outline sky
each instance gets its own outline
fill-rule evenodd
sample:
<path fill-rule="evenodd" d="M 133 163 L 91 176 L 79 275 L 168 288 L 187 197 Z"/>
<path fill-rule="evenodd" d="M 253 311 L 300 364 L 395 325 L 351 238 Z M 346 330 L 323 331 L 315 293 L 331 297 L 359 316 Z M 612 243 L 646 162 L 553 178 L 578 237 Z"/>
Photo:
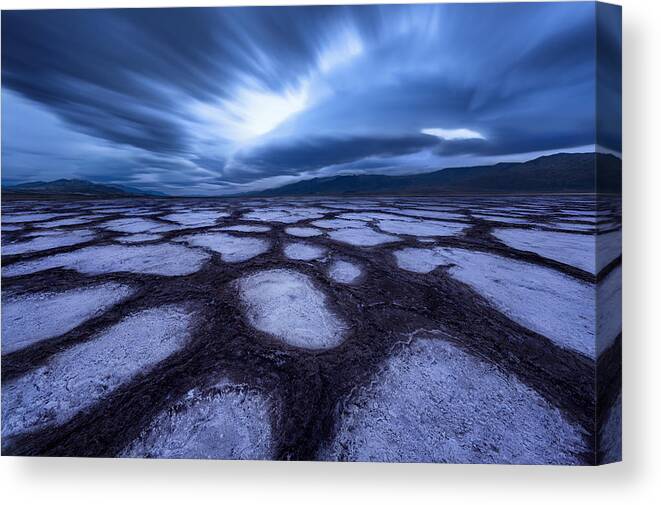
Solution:
<path fill-rule="evenodd" d="M 621 43 L 618 9 L 573 3 L 452 4 L 301 7 L 3 11 L 2 16 L 2 184 L 72 178 L 126 185 L 178 195 L 219 195 L 264 189 L 315 177 L 362 173 L 402 175 L 455 167 L 525 160 L 556 152 L 621 151 L 619 50 Z M 610 110 L 602 118 L 595 115 L 595 103 Z"/>

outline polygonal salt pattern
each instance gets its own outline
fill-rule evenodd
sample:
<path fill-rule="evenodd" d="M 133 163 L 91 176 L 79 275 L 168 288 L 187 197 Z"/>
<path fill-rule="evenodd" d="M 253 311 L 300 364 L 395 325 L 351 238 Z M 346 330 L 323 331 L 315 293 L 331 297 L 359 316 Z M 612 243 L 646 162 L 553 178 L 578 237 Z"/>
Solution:
<path fill-rule="evenodd" d="M 192 246 L 201 247 L 214 251 L 220 254 L 223 261 L 231 263 L 246 261 L 264 253 L 270 249 L 270 245 L 269 241 L 264 239 L 251 237 L 240 237 L 225 233 L 216 232 L 184 236 L 176 239 L 175 240 L 184 242 Z"/>
<path fill-rule="evenodd" d="M 73 230 L 69 231 L 56 232 L 41 236 L 37 236 L 26 241 L 10 243 L 3 246 L 2 253 L 6 255 L 13 255 L 37 252 L 63 247 L 71 246 L 92 241 L 96 236 L 95 232 L 87 230 Z"/>
<path fill-rule="evenodd" d="M 27 223 L 44 221 L 55 218 L 62 218 L 67 216 L 62 214 L 56 213 L 49 213 L 31 212 L 11 214 L 7 214 L 3 212 L 2 219 L 2 224 L 9 223 Z"/>
<path fill-rule="evenodd" d="M 164 219 L 189 227 L 198 227 L 213 226 L 219 219 L 230 216 L 227 212 L 217 211 L 188 211 L 177 213 L 169 214 L 163 217 Z"/>
<path fill-rule="evenodd" d="M 595 358 L 595 329 L 596 291 L 593 285 L 572 278 L 562 273 L 526 262 L 505 258 L 492 254 L 455 248 L 436 247 L 431 249 L 407 248 L 394 252 L 398 267 L 417 273 L 428 273 L 440 266 L 448 266 L 450 274 L 456 279 L 469 285 L 504 314 L 520 324 L 547 337 L 557 344 Z"/>
<path fill-rule="evenodd" d="M 129 297 L 133 291 L 130 287 L 116 283 L 107 283 L 86 288 L 73 289 L 62 292 L 51 292 L 31 293 L 19 295 L 5 294 L 2 299 L 2 354 L 18 351 L 39 342 L 60 336 L 89 319 L 101 315 L 108 309 Z"/>
<path fill-rule="evenodd" d="M 534 229 L 495 229 L 492 233 L 497 238 L 513 248 L 536 253 L 540 255 L 578 268 L 593 274 L 597 274 L 596 255 L 596 236 L 567 233 Z"/>
<path fill-rule="evenodd" d="M 131 457 L 242 460 L 257 460 L 274 459 L 275 450 L 270 417 L 272 405 L 266 396 L 243 385 L 235 384 L 228 381 L 223 381 L 210 388 L 189 390 L 186 396 L 159 414 L 142 433 L 119 454 L 120 457 Z"/>
<path fill-rule="evenodd" d="M 548 403 L 537 393 L 514 378 L 502 373 L 497 367 L 479 360 L 446 341 L 420 338 L 387 360 L 377 379 L 366 386 L 353 392 L 349 399 L 344 403 L 335 437 L 319 454 L 320 459 L 351 461 L 522 464 L 580 464 L 580 454 L 588 449 L 582 430 L 568 421 L 559 410 Z"/>
<path fill-rule="evenodd" d="M 150 219 L 142 218 L 123 218 L 103 223 L 99 226 L 112 231 L 127 233 L 142 233 L 146 232 L 153 233 L 165 232 L 177 230 L 178 226 L 161 223 Z"/>
<path fill-rule="evenodd" d="M 209 258 L 209 254 L 201 250 L 193 249 L 178 244 L 156 244 L 131 246 L 119 245 L 93 246 L 71 252 L 58 254 L 37 259 L 13 264 L 3 268 L 3 276 L 10 277 L 30 274 L 54 268 L 62 268 L 75 270 L 83 274 L 96 275 L 114 272 L 127 272 L 168 276 L 187 275 L 198 271 Z"/>
<path fill-rule="evenodd" d="M 89 339 L 51 357 L 44 365 L 17 378 L 4 383 L 2 389 L 2 425 L 3 447 L 15 435 L 64 423 L 110 394 L 137 375 L 142 374 L 183 347 L 188 339 L 188 333 L 193 321 L 193 313 L 186 308 L 175 306 L 164 306 L 135 313 L 97 335 L 91 335 Z"/>
<path fill-rule="evenodd" d="M 333 240 L 356 246 L 370 247 L 400 241 L 398 237 L 391 235 L 377 232 L 370 228 L 366 227 L 359 228 L 347 228 L 334 230 L 329 232 L 328 235 Z"/>
<path fill-rule="evenodd" d="M 132 418 L 113 411 L 117 395 L 139 394 L 146 404 L 138 433 L 119 425 L 111 454 L 96 446 L 94 454 L 140 457 L 259 459 L 290 458 L 586 464 L 590 460 L 589 436 L 597 437 L 604 460 L 618 456 L 619 400 L 610 397 L 599 434 L 580 418 L 581 387 L 595 378 L 590 364 L 598 356 L 611 360 L 621 331 L 620 202 L 586 196 L 491 196 L 236 199 L 153 199 L 70 202 L 6 202 L 3 206 L 3 361 L 9 377 L 3 384 L 3 451 L 17 454 L 47 445 L 53 454 L 65 454 L 78 435 L 70 433 L 60 441 L 59 429 L 98 408 L 109 423 L 132 423 Z M 483 345 L 476 352 L 455 313 L 457 300 L 468 304 L 467 313 L 488 316 Z M 163 373 L 156 381 L 139 381 L 169 358 L 183 373 Z M 191 333 L 192 313 L 180 304 L 201 298 L 200 328 Z M 337 416 L 305 404 L 333 397 Z M 528 342 L 549 353 L 529 367 Z M 11 254 L 27 244 L 49 244 L 47 248 Z M 331 430 L 324 437 L 304 428 L 322 424 Z M 95 427 L 84 423 L 82 436 L 96 438 Z M 438 312 L 425 305 L 431 299 L 450 310 Z M 84 236 L 91 240 L 67 245 L 58 241 Z M 452 327 L 452 334 L 415 328 Z M 288 404 L 282 415 L 278 402 L 284 390 Z M 572 364 L 566 376 L 559 375 L 560 363 Z M 599 252 L 592 267 L 590 241 Z M 602 312 L 595 323 L 595 297 Z M 543 387 L 534 379 L 543 372 Z M 270 380 L 266 390 L 255 384 Z M 154 333 L 135 333 L 149 326 Z M 346 375 L 352 369 L 367 376 Z"/>
<path fill-rule="evenodd" d="M 378 222 L 378 227 L 383 231 L 391 234 L 400 235 L 411 235 L 421 237 L 448 236 L 455 235 L 463 232 L 468 227 L 462 223 L 445 222 L 423 221 L 408 222 L 383 220 Z"/>

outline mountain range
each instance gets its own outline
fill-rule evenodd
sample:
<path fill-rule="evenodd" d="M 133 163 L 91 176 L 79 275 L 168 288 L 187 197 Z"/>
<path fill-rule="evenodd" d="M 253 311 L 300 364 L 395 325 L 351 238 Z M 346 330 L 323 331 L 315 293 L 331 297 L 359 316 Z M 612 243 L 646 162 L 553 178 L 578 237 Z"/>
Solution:
<path fill-rule="evenodd" d="M 3 195 L 24 195 L 48 197 L 86 197 L 109 198 L 134 197 L 139 196 L 160 197 L 169 196 L 164 193 L 153 191 L 148 191 L 121 185 L 95 183 L 80 179 L 60 179 L 48 182 L 39 181 L 3 187 L 2 190 Z"/>
<path fill-rule="evenodd" d="M 611 154 L 593 153 L 559 153 L 524 162 L 508 162 L 485 166 L 474 166 L 444 169 L 426 173 L 394 176 L 357 174 L 310 179 L 258 192 L 243 193 L 231 196 L 258 197 L 278 196 L 425 195 L 462 193 L 621 193 L 621 159 Z M 2 187 L 2 196 L 59 197 L 85 197 L 108 198 L 137 197 L 168 197 L 165 193 L 144 190 L 122 185 L 95 183 L 79 179 L 60 179 L 48 182 L 34 182 Z"/>
<path fill-rule="evenodd" d="M 386 194 L 409 195 L 424 195 L 458 193 L 590 193 L 594 192 L 621 193 L 621 159 L 611 154 L 591 153 L 559 153 L 524 162 L 508 162 L 485 166 L 474 166 L 444 169 L 427 173 L 395 176 L 377 175 L 346 175 L 312 179 L 258 192 L 248 193 L 249 196 L 373 195 Z"/>

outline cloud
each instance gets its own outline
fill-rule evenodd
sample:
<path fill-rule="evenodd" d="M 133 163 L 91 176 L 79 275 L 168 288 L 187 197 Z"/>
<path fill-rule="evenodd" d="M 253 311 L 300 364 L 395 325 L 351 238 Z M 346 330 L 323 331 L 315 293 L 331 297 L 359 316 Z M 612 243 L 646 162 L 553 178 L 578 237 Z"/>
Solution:
<path fill-rule="evenodd" d="M 435 145 L 439 142 L 434 136 L 419 134 L 395 137 L 390 136 L 305 137 L 298 139 L 279 140 L 239 153 L 236 160 L 249 174 L 261 173 L 271 175 L 295 174 L 315 170 L 329 166 L 342 164 L 373 157 L 389 157 L 416 152 Z M 241 169 L 233 176 L 242 177 Z"/>
<path fill-rule="evenodd" d="M 422 134 L 432 135 L 446 141 L 463 140 L 476 139 L 485 140 L 483 135 L 476 131 L 465 128 L 450 129 L 436 128 L 426 128 L 421 130 Z"/>
<path fill-rule="evenodd" d="M 174 193 L 209 192 L 238 184 L 257 187 L 281 177 L 301 177 L 343 169 L 391 172 L 457 164 L 477 164 L 498 156 L 516 157 L 545 150 L 566 150 L 598 142 L 608 149 L 621 150 L 621 88 L 619 11 L 588 3 L 530 3 L 224 8 L 130 9 L 3 11 L 2 15 L 3 176 L 5 180 L 83 176 L 92 180 L 144 183 L 157 190 L 160 183 Z M 594 104 L 598 100 L 602 110 L 597 130 Z M 41 120 L 20 119 L 24 111 Z M 600 81 L 595 84 L 595 63 Z"/>

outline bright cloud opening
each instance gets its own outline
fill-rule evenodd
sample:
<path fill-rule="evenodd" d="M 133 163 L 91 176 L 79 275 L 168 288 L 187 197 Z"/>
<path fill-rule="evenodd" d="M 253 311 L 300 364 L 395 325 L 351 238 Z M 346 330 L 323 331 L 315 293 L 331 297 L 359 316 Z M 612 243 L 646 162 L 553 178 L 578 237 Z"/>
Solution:
<path fill-rule="evenodd" d="M 422 129 L 420 133 L 435 136 L 441 139 L 450 141 L 457 140 L 479 139 L 486 140 L 483 135 L 476 131 L 464 128 L 454 129 L 430 128 L 426 129 Z"/>
<path fill-rule="evenodd" d="M 282 94 L 278 94 L 256 88 L 244 88 L 238 91 L 234 97 L 217 105 L 205 103 L 196 103 L 193 109 L 196 116 L 216 130 L 219 137 L 240 143 L 249 141 L 272 131 L 286 120 L 305 109 L 309 102 L 309 85 L 305 83 L 295 90 L 289 90 Z"/>
<path fill-rule="evenodd" d="M 236 100 L 228 105 L 228 111 L 239 119 L 236 129 L 235 135 L 245 140 L 263 135 L 271 131 L 286 120 L 304 109 L 308 103 L 309 93 L 308 86 L 304 85 L 295 91 L 288 91 L 282 95 L 249 90 L 240 93 Z"/>

